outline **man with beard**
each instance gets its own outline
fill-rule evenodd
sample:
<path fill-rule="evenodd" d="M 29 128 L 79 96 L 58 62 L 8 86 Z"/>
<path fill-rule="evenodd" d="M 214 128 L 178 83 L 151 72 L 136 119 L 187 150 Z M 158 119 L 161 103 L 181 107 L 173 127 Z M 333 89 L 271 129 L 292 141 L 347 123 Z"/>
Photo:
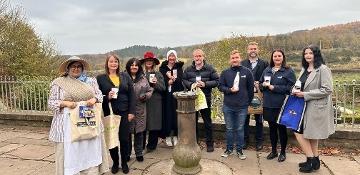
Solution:
<path fill-rule="evenodd" d="M 252 72 L 254 79 L 254 84 L 257 90 L 259 87 L 259 80 L 265 68 L 268 67 L 269 63 L 258 57 L 259 50 L 258 45 L 258 43 L 254 42 L 250 42 L 247 48 L 248 58 L 242 61 L 241 64 L 242 65 L 250 69 Z M 261 114 L 254 114 L 256 123 L 256 133 L 255 137 L 256 141 L 256 150 L 258 151 L 262 149 L 263 148 L 262 144 L 263 140 L 263 119 Z M 245 120 L 244 132 L 245 144 L 243 149 L 247 148 L 249 144 L 249 127 L 250 115 L 247 115 L 246 122 Z"/>

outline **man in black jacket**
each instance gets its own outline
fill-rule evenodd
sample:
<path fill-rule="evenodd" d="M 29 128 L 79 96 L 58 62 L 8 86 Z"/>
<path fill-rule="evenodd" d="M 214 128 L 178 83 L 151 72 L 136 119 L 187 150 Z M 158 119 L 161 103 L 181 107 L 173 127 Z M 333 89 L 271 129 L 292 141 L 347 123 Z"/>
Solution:
<path fill-rule="evenodd" d="M 196 49 L 193 53 L 193 60 L 192 65 L 186 68 L 183 75 L 183 83 L 189 91 L 193 83 L 197 83 L 196 86 L 200 88 L 204 92 L 207 102 L 208 108 L 202 109 L 196 113 L 197 121 L 200 112 L 202 118 L 204 122 L 206 136 L 207 152 L 214 152 L 212 124 L 211 115 L 211 96 L 212 88 L 218 87 L 219 76 L 213 66 L 205 62 L 204 52 L 200 49 Z"/>
<path fill-rule="evenodd" d="M 258 57 L 259 48 L 258 47 L 258 43 L 254 42 L 250 42 L 247 48 L 248 58 L 242 61 L 241 65 L 246 67 L 250 69 L 252 72 L 254 79 L 254 84 L 257 89 L 258 89 L 259 81 L 262 74 L 266 67 L 268 67 L 269 63 L 268 62 L 263 60 Z M 256 128 L 256 150 L 258 151 L 262 149 L 263 148 L 262 144 L 263 140 L 263 119 L 261 114 L 255 114 Z M 249 143 L 249 127 L 250 115 L 248 115 L 246 121 L 245 120 L 244 134 L 245 142 L 244 149 L 246 149 Z"/>

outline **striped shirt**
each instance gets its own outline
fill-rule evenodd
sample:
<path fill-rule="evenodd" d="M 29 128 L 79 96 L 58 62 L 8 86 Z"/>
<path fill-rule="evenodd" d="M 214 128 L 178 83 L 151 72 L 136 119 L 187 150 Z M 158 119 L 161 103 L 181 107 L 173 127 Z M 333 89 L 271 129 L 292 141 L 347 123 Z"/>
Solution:
<path fill-rule="evenodd" d="M 64 140 L 64 118 L 69 116 L 68 114 L 63 112 L 63 108 L 60 108 L 61 101 L 64 100 L 64 94 L 65 92 L 61 87 L 57 85 L 52 82 L 50 86 L 50 93 L 48 101 L 48 108 L 52 110 L 54 114 L 51 125 L 49 136 L 49 140 L 55 142 L 63 142 Z M 99 87 L 95 78 L 89 77 L 86 83 L 90 84 L 92 86 L 95 93 L 95 97 L 100 104 L 103 100 L 103 96 L 102 93 L 99 89 Z M 101 123 L 100 125 L 100 129 L 102 132 L 103 128 L 103 126 Z"/>

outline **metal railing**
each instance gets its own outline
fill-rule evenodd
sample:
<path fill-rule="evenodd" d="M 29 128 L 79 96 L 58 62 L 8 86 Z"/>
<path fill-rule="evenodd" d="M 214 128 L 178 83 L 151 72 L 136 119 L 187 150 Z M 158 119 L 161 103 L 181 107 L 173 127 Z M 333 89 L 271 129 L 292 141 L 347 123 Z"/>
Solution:
<path fill-rule="evenodd" d="M 334 90 L 333 97 L 335 112 L 336 123 L 337 127 L 341 126 L 347 128 L 360 128 L 360 81 L 353 80 L 351 81 L 335 81 L 334 84 Z"/>
<path fill-rule="evenodd" d="M 5 112 L 10 113 L 8 112 L 35 113 L 51 113 L 47 107 L 47 103 L 49 92 L 49 86 L 51 79 L 44 77 L 23 77 L 19 78 L 12 76 L 0 76 L 0 112 L 4 113 Z"/>
<path fill-rule="evenodd" d="M 35 78 L 31 77 L 27 77 L 17 78 L 9 76 L 0 76 L 0 113 L 24 112 L 35 113 L 33 112 L 48 114 L 52 112 L 47 109 L 47 102 L 49 94 L 49 85 L 52 79 L 47 77 L 39 77 Z M 334 84 L 334 88 L 333 99 L 335 116 L 334 114 L 335 123 L 337 127 L 346 128 L 360 128 L 360 81 L 354 80 L 350 82 L 342 81 L 343 82 L 335 81 Z M 223 95 L 218 90 L 214 90 L 212 97 L 212 109 L 213 119 L 217 122 L 224 123 L 222 109 Z"/>

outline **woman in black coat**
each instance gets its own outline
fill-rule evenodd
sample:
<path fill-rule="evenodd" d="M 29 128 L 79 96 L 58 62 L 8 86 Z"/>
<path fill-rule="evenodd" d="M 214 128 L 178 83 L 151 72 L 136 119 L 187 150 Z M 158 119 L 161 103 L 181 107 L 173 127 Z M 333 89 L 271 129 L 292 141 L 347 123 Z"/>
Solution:
<path fill-rule="evenodd" d="M 163 98 L 163 94 L 165 90 L 165 86 L 164 79 L 161 73 L 155 70 L 156 65 L 160 64 L 159 60 L 156 57 L 152 52 L 146 52 L 143 59 L 140 60 L 143 66 L 144 66 L 146 78 L 148 79 L 150 85 L 154 90 L 150 99 L 147 100 L 146 105 L 146 118 L 147 120 L 146 125 L 146 129 L 149 134 L 147 143 L 146 147 L 148 152 L 154 151 L 157 147 L 159 134 L 162 128 L 163 110 L 163 103 L 162 105 Z M 146 130 L 144 136 L 144 147 L 145 149 L 146 137 Z"/>
<path fill-rule="evenodd" d="M 162 63 L 159 69 L 164 78 L 166 88 L 163 99 L 164 109 L 163 124 L 162 131 L 163 137 L 166 137 L 166 144 L 169 146 L 175 146 L 177 142 L 177 115 L 176 111 L 177 107 L 177 102 L 173 95 L 174 92 L 183 91 L 184 87 L 182 83 L 183 68 L 184 62 L 178 61 L 177 58 L 177 54 L 175 50 L 170 50 L 167 54 L 167 60 Z"/>
<path fill-rule="evenodd" d="M 286 58 L 283 51 L 279 49 L 277 49 L 272 52 L 271 56 L 270 65 L 264 70 L 259 82 L 262 86 L 264 103 L 263 104 L 263 114 L 264 120 L 268 121 L 270 132 L 270 138 L 272 147 L 272 151 L 267 157 L 268 160 L 278 157 L 278 161 L 281 162 L 285 161 L 286 157 L 285 152 L 288 138 L 287 137 L 287 128 L 283 125 L 277 124 L 277 118 L 279 114 L 284 101 L 285 97 L 290 94 L 292 86 L 295 84 L 296 79 L 294 71 L 290 67 L 286 65 Z M 277 146 L 278 136 L 280 136 L 281 151 L 279 157 L 277 151 Z"/>
<path fill-rule="evenodd" d="M 119 66 L 119 60 L 118 56 L 114 55 L 108 55 L 106 61 L 105 67 L 106 73 L 101 75 L 97 76 L 97 81 L 104 97 L 102 106 L 103 108 L 104 116 L 108 116 L 110 112 L 108 103 L 110 102 L 115 115 L 121 115 L 121 120 L 119 128 L 120 151 L 121 157 L 121 165 L 123 173 L 126 174 L 129 172 L 129 168 L 127 164 L 128 159 L 129 141 L 129 121 L 133 120 L 135 112 L 135 97 L 132 80 L 128 74 L 120 71 Z M 118 146 L 109 150 L 111 157 L 113 161 L 113 165 L 111 171 L 114 175 L 118 172 L 119 168 L 119 163 Z M 112 88 L 117 88 L 118 90 L 117 94 Z"/>

